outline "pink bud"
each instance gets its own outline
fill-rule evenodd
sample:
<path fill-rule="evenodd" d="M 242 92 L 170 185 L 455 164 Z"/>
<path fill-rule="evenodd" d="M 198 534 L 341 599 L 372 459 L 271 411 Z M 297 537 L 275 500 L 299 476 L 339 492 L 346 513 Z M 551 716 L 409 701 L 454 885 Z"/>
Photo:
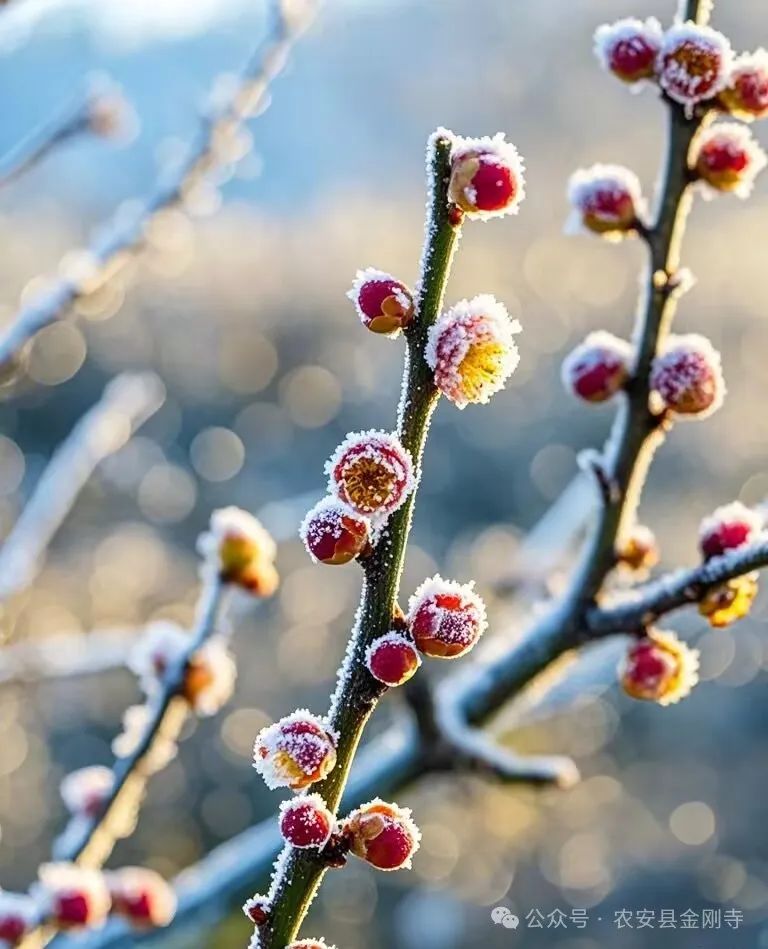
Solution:
<path fill-rule="evenodd" d="M 726 86 L 733 60 L 733 53 L 729 42 L 723 34 L 711 28 L 690 21 L 676 24 L 665 33 L 658 59 L 657 71 L 659 83 L 669 97 L 684 106 L 690 112 L 697 103 L 713 98 Z"/>
<path fill-rule="evenodd" d="M 323 848 L 328 841 L 332 833 L 335 823 L 334 815 L 329 811 L 320 795 L 314 794 L 288 800 L 281 805 L 279 825 L 282 836 L 288 843 L 297 848 Z"/>
<path fill-rule="evenodd" d="M 472 649 L 486 628 L 486 615 L 484 603 L 474 590 L 474 584 L 460 584 L 454 581 L 445 581 L 439 574 L 421 584 L 409 601 L 408 627 L 418 649 L 426 655 L 435 658 L 455 658 L 463 655 Z"/>
<path fill-rule="evenodd" d="M 336 765 L 336 736 L 331 733 L 320 719 L 305 710 L 299 710 L 262 730 L 257 737 L 254 752 L 254 766 L 270 788 L 288 787 L 294 790 L 301 790 L 326 777 Z"/>
<path fill-rule="evenodd" d="M 369 541 L 370 527 L 368 520 L 354 511 L 351 507 L 335 497 L 326 497 L 313 507 L 307 514 L 300 528 L 300 536 L 313 561 L 333 565 L 345 564 L 359 555 L 365 548 Z"/>
<path fill-rule="evenodd" d="M 370 268 L 357 272 L 355 282 L 347 295 L 353 302 L 363 325 L 373 332 L 390 336 L 397 336 L 400 331 L 411 322 L 414 312 L 414 303 L 412 294 L 408 287 L 389 274 Z"/>
<path fill-rule="evenodd" d="M 656 59 L 661 46 L 662 32 L 659 22 L 654 18 L 649 18 L 644 22 L 635 18 L 626 18 L 609 25 L 605 24 L 599 27 L 595 34 L 595 51 L 603 67 L 625 82 L 636 83 L 642 80 L 654 78 Z"/>
<path fill-rule="evenodd" d="M 721 555 L 728 551 L 752 542 L 762 532 L 764 525 L 763 518 L 754 510 L 747 507 L 740 502 L 736 501 L 718 508 L 713 513 L 702 520 L 699 530 L 699 544 L 703 557 L 707 559 Z"/>
<path fill-rule="evenodd" d="M 639 180 L 635 174 L 622 166 L 597 164 L 587 169 L 578 170 L 571 176 L 568 187 L 568 199 L 573 210 L 566 226 L 566 232 L 575 233 L 584 229 L 601 235 L 611 240 L 617 240 L 635 232 L 645 213 L 646 209 Z"/>
<path fill-rule="evenodd" d="M 421 664 L 421 660 L 413 643 L 405 636 L 400 633 L 393 631 L 371 642 L 366 653 L 366 665 L 373 676 L 379 681 L 391 687 L 402 685 L 414 675 Z"/>
<path fill-rule="evenodd" d="M 494 136 L 476 139 L 457 138 L 453 147 L 451 157 L 451 175 L 449 185 L 449 199 L 469 216 L 485 219 L 511 213 L 516 213 L 524 196 L 524 172 L 523 163 L 516 148 L 510 143 L 506 142 L 503 133 Z"/>
<path fill-rule="evenodd" d="M 735 123 L 722 123 L 704 131 L 696 146 L 694 168 L 701 181 L 715 191 L 732 192 L 743 198 L 748 197 L 752 190 L 757 175 L 766 167 L 766 154 L 745 126 Z"/>
<path fill-rule="evenodd" d="M 735 61 L 729 77 L 727 86 L 720 95 L 720 101 L 733 116 L 748 121 L 768 115 L 768 51 L 760 49 L 754 53 L 741 55 Z"/>
<path fill-rule="evenodd" d="M 623 689 L 633 698 L 656 702 L 661 705 L 673 704 L 688 695 L 698 680 L 698 652 L 691 649 L 673 634 L 651 629 L 647 635 L 631 646 L 619 670 Z"/>
<path fill-rule="evenodd" d="M 124 918 L 136 928 L 148 929 L 166 926 L 172 921 L 176 911 L 176 898 L 173 888 L 156 872 L 146 868 L 128 867 L 112 872 L 107 879 L 112 901 L 112 912 Z"/>
<path fill-rule="evenodd" d="M 632 355 L 632 348 L 628 343 L 605 331 L 597 331 L 592 333 L 567 356 L 562 366 L 562 376 L 565 388 L 578 397 L 588 402 L 602 402 L 608 400 L 622 388 L 629 375 L 629 365 Z"/>
<path fill-rule="evenodd" d="M 656 357 L 652 365 L 650 381 L 651 387 L 658 395 L 666 408 L 680 415 L 703 418 L 711 414 L 719 408 L 724 398 L 725 388 L 719 354 L 705 337 L 694 333 L 680 336 L 670 336 L 662 353 Z"/>
<path fill-rule="evenodd" d="M 360 515 L 373 517 L 377 520 L 385 519 L 402 505 L 415 487 L 411 455 L 402 445 L 396 436 L 383 431 L 371 430 L 348 435 L 326 464 L 326 472 L 329 476 L 329 490 Z"/>
<path fill-rule="evenodd" d="M 345 822 L 341 832 L 350 838 L 351 852 L 376 868 L 387 871 L 410 867 L 412 857 L 418 849 L 420 841 L 420 832 L 412 820 L 410 810 L 376 799 L 352 812 Z"/>

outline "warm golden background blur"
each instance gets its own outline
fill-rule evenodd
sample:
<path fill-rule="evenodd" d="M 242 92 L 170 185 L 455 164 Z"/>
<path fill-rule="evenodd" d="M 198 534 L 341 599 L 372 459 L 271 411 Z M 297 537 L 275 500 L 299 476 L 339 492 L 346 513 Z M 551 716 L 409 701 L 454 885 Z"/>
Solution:
<path fill-rule="evenodd" d="M 272 603 L 238 610 L 235 645 L 240 661 L 236 698 L 221 716 L 195 725 L 175 762 L 155 779 L 136 835 L 119 845 L 112 863 L 143 862 L 171 875 L 275 809 L 276 803 L 250 768 L 251 743 L 260 726 L 300 704 L 323 709 L 358 598 L 357 571 L 312 567 L 294 534 L 303 512 L 323 490 L 322 464 L 347 430 L 393 425 L 402 346 L 364 332 L 344 295 L 358 267 L 372 265 L 414 280 L 422 236 L 425 139 L 437 124 L 471 135 L 504 130 L 527 159 L 529 193 L 518 218 L 466 226 L 449 297 L 493 291 L 523 323 L 521 365 L 504 394 L 480 409 L 441 405 L 431 434 L 404 591 L 435 570 L 478 582 L 499 625 L 515 610 L 490 590 L 510 569 L 519 539 L 573 477 L 576 453 L 606 435 L 612 410 L 586 410 L 562 394 L 558 365 L 569 347 L 594 327 L 629 333 L 643 248 L 562 236 L 565 179 L 576 166 L 601 160 L 629 164 L 651 191 L 661 148 L 662 110 L 651 92 L 636 97 L 601 72 L 590 50 L 596 24 L 630 14 L 672 17 L 674 0 L 329 0 L 315 28 L 302 40 L 267 112 L 252 123 L 254 150 L 217 195 L 203 195 L 192 220 L 173 212 L 161 217 L 142 261 L 34 341 L 24 378 L 3 390 L 0 417 L 0 526 L 8 531 L 55 447 L 118 370 L 153 367 L 169 390 L 165 406 L 92 479 L 58 535 L 38 580 L 6 607 L 3 634 L 18 644 L 45 640 L 50 654 L 86 647 L 93 631 L 125 630 L 125 643 L 151 618 L 189 620 L 197 592 L 194 540 L 214 507 L 234 503 L 257 513 L 281 536 L 282 589 Z M 413 874 L 377 875 L 358 862 L 328 879 L 306 928 L 344 949 L 461 949 L 551 945 L 563 949 L 768 946 L 766 601 L 733 630 L 710 632 L 696 615 L 676 622 L 702 648 L 703 685 L 673 710 L 640 706 L 593 682 L 550 723 L 528 726 L 522 744 L 576 755 L 586 781 L 569 793 L 505 790 L 472 780 L 433 779 L 405 795 L 425 833 Z M 0 195 L 2 316 L 123 200 L 148 191 L 156 169 L 195 129 L 195 104 L 218 72 L 237 68 L 259 38 L 261 15 L 243 0 L 121 4 L 21 1 L 0 16 L 0 85 L 6 90 L 0 145 L 3 151 L 81 87 L 87 72 L 106 69 L 121 83 L 143 121 L 138 138 L 120 151 L 93 139 L 68 146 Z M 699 280 L 680 308 L 679 328 L 706 333 L 723 352 L 730 398 L 706 424 L 681 424 L 661 453 L 648 489 L 643 518 L 658 532 L 667 566 L 693 563 L 698 520 L 734 496 L 753 504 L 768 495 L 766 381 L 768 177 L 749 200 L 697 201 L 683 257 Z M 110 742 L 138 688 L 128 671 L 0 684 L 0 885 L 26 887 L 64 820 L 57 783 L 73 767 L 110 761 Z M 609 923 L 616 909 L 713 907 L 743 910 L 745 925 L 739 930 L 617 930 Z M 519 913 L 590 907 L 605 919 L 584 929 L 513 931 L 492 925 L 489 909 L 500 903 Z M 717 0 L 714 23 L 741 49 L 768 44 L 766 0 Z M 250 928 L 240 915 L 182 945 L 243 948 Z"/>

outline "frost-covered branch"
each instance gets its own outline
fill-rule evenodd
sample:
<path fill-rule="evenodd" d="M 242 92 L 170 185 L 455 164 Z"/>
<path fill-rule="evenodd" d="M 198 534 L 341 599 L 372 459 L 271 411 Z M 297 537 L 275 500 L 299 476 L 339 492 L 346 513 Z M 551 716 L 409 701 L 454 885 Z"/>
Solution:
<path fill-rule="evenodd" d="M 203 183 L 210 183 L 212 173 L 222 166 L 235 164 L 244 154 L 243 124 L 251 117 L 259 113 L 268 102 L 270 84 L 281 71 L 292 45 L 314 13 L 315 0 L 295 4 L 288 0 L 276 0 L 274 23 L 265 43 L 232 83 L 223 92 L 221 80 L 217 84 L 202 117 L 199 130 L 183 159 L 174 168 L 164 170 L 153 192 L 127 215 L 124 208 L 117 211 L 112 220 L 95 234 L 92 243 L 77 256 L 77 264 L 52 282 L 18 310 L 0 337 L 0 367 L 14 359 L 22 348 L 39 330 L 64 316 L 77 299 L 92 292 L 119 271 L 130 257 L 143 247 L 153 218 L 165 209 L 184 204 Z"/>
<path fill-rule="evenodd" d="M 47 548 L 95 469 L 105 458 L 119 450 L 133 435 L 137 429 L 159 409 L 165 400 L 165 390 L 160 378 L 153 373 L 124 373 L 108 383 L 101 398 L 77 423 L 70 434 L 55 452 L 13 528 L 0 547 L 0 601 L 7 599 L 24 589 L 35 577 Z"/>

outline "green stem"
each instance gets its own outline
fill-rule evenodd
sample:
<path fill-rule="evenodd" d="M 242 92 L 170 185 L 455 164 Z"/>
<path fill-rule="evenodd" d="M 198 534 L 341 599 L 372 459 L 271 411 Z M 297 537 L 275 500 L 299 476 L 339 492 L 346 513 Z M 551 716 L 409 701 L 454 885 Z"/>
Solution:
<path fill-rule="evenodd" d="M 369 674 L 364 659 L 368 644 L 390 630 L 394 618 L 407 541 L 411 525 L 416 491 L 390 519 L 372 554 L 363 563 L 365 577 L 359 616 L 329 715 L 329 724 L 339 735 L 336 766 L 326 780 L 313 786 L 333 812 L 337 812 L 361 735 L 384 689 Z M 407 333 L 407 350 L 397 435 L 411 453 L 418 479 L 431 415 L 439 397 L 424 357 L 429 329 L 439 315 L 461 225 L 452 217 L 448 194 L 451 140 L 439 134 L 434 138 L 430 175 L 431 197 L 426 226 L 425 245 L 415 319 Z M 295 938 L 326 870 L 317 853 L 286 848 L 271 888 L 272 912 L 260 932 L 262 949 L 281 949 Z"/>

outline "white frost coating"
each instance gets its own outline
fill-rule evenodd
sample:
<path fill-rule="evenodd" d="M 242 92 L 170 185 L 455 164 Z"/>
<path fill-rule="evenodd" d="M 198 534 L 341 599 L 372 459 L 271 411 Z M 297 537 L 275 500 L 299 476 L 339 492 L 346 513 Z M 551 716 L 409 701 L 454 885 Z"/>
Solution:
<path fill-rule="evenodd" d="M 657 74 L 659 83 L 669 97 L 684 106 L 689 117 L 698 102 L 713 98 L 726 87 L 734 58 L 730 43 L 726 36 L 709 26 L 687 21 L 675 23 L 664 35 L 657 65 Z M 707 55 L 711 60 L 710 67 L 703 73 L 689 71 L 685 63 L 681 63 L 672 57 L 689 43 L 697 48 L 697 67 L 701 61 L 701 55 Z"/>
<path fill-rule="evenodd" d="M 683 642 L 672 632 L 655 629 L 648 632 L 648 637 L 663 651 L 673 657 L 676 664 L 675 677 L 674 682 L 657 701 L 659 705 L 666 706 L 676 703 L 688 696 L 699 680 L 700 653 Z M 633 649 L 630 649 L 620 663 L 618 671 L 620 679 L 624 678 Z"/>
<path fill-rule="evenodd" d="M 103 766 L 88 766 L 67 774 L 62 781 L 60 787 L 61 797 L 68 811 L 74 815 L 88 813 L 99 805 L 111 792 L 114 786 L 114 775 L 111 769 Z"/>
<path fill-rule="evenodd" d="M 736 187 L 727 189 L 742 199 L 748 198 L 752 192 L 757 175 L 765 168 L 768 161 L 765 151 L 746 126 L 733 122 L 724 122 L 705 130 L 697 143 L 697 152 L 695 162 L 700 162 L 707 149 L 714 147 L 725 150 L 736 159 L 743 154 L 746 158 L 746 166 L 738 173 L 741 179 Z M 710 198 L 720 194 L 722 190 L 702 178 L 696 183 L 705 197 Z M 699 172 L 706 174 L 706 162 L 703 167 L 698 166 Z"/>
<path fill-rule="evenodd" d="M 292 777 L 281 769 L 276 757 L 279 752 L 285 752 L 291 759 L 292 763 L 308 776 L 314 773 L 320 763 L 334 750 L 338 740 L 338 734 L 331 731 L 325 720 L 314 715 L 306 709 L 299 709 L 277 722 L 263 728 L 257 736 L 254 748 L 254 767 L 270 789 L 274 790 L 281 787 L 290 787 L 293 782 Z M 288 725 L 308 722 L 319 734 L 311 731 L 295 734 L 285 730 Z M 263 756 L 259 753 L 262 749 L 267 753 Z"/>
<path fill-rule="evenodd" d="M 453 142 L 451 153 L 451 162 L 454 172 L 451 178 L 449 190 L 450 198 L 460 204 L 471 219 L 484 221 L 510 214 L 517 214 L 520 206 L 525 197 L 525 168 L 523 159 L 514 145 L 506 140 L 504 133 L 499 132 L 491 136 L 472 138 L 451 135 Z M 509 170 L 516 184 L 516 190 L 513 199 L 505 206 L 496 210 L 466 209 L 466 201 L 473 205 L 477 198 L 477 189 L 470 183 L 465 183 L 455 173 L 456 167 L 468 157 L 477 158 L 481 165 L 504 166 Z M 464 202 L 458 200 L 463 194 Z"/>
<path fill-rule="evenodd" d="M 636 174 L 624 166 L 612 164 L 597 163 L 588 168 L 575 171 L 569 179 L 567 187 L 567 198 L 572 210 L 566 222 L 564 230 L 567 235 L 591 233 L 584 225 L 584 214 L 593 211 L 592 203 L 599 194 L 608 193 L 618 199 L 627 196 L 631 199 L 637 219 L 644 222 L 647 217 L 647 205 L 642 194 L 642 187 Z M 623 237 L 622 223 L 616 218 L 617 232 L 607 231 L 600 235 L 609 240 L 619 240 Z M 610 216 L 601 210 L 600 220 L 611 221 Z"/>
<path fill-rule="evenodd" d="M 336 542 L 342 537 L 346 530 L 343 523 L 343 518 L 350 518 L 358 522 L 364 523 L 370 531 L 370 523 L 368 519 L 359 514 L 343 501 L 334 496 L 326 496 L 307 512 L 299 528 L 299 535 L 310 557 L 315 564 L 319 562 L 311 549 L 310 542 L 314 539 L 319 540 L 331 534 Z"/>
<path fill-rule="evenodd" d="M 409 624 L 413 622 L 418 611 L 426 606 L 435 616 L 440 617 L 449 612 L 436 604 L 435 598 L 442 595 L 456 595 L 460 600 L 462 607 L 471 607 L 475 615 L 473 627 L 476 631 L 475 642 L 480 638 L 487 628 L 487 614 L 484 602 L 474 589 L 474 581 L 463 584 L 456 581 L 444 579 L 438 574 L 423 581 L 409 599 L 407 619 Z M 452 628 L 450 624 L 444 624 L 446 628 L 441 630 L 441 636 L 450 635 Z"/>
<path fill-rule="evenodd" d="M 27 928 L 33 927 L 38 917 L 39 909 L 37 901 L 28 895 L 5 892 L 0 891 L 0 924 L 8 919 L 19 920 Z M 12 945 L 9 941 L 0 938 L 0 949 L 11 949 Z"/>
<path fill-rule="evenodd" d="M 726 393 L 720 354 L 706 337 L 699 334 L 671 335 L 666 340 L 663 350 L 654 360 L 651 372 L 650 385 L 663 404 L 673 407 L 683 396 L 701 389 L 702 383 L 710 389 L 711 401 L 708 407 L 694 413 L 678 413 L 677 418 L 688 417 L 702 419 L 711 415 L 721 407 Z"/>
<path fill-rule="evenodd" d="M 336 947 L 328 945 L 323 938 L 312 938 L 310 939 L 305 939 L 294 942 L 291 943 L 290 949 L 336 949 Z"/>
<path fill-rule="evenodd" d="M 154 927 L 167 926 L 174 917 L 177 907 L 177 899 L 173 887 L 156 871 L 143 867 L 122 867 L 118 870 L 105 874 L 113 902 L 116 896 L 118 901 L 136 902 L 144 897 L 150 905 L 146 919 L 142 920 L 140 910 L 136 922 L 148 922 Z M 122 913 L 130 919 L 132 915 L 130 911 Z"/>
<path fill-rule="evenodd" d="M 98 928 L 105 923 L 111 907 L 111 899 L 104 875 L 99 870 L 83 868 L 71 863 L 47 863 L 40 866 L 38 873 L 39 881 L 30 888 L 30 894 L 42 904 L 52 908 L 56 899 L 80 894 L 87 902 L 87 928 Z"/>
<path fill-rule="evenodd" d="M 561 369 L 561 380 L 566 390 L 574 394 L 574 381 L 601 365 L 614 369 L 629 366 L 633 353 L 633 345 L 605 330 L 597 330 L 592 332 L 565 357 Z"/>
<path fill-rule="evenodd" d="M 368 645 L 365 654 L 365 664 L 369 671 L 377 680 L 382 681 L 374 672 L 371 664 L 374 653 L 382 646 L 391 645 L 403 646 L 407 647 L 415 658 L 417 670 L 421 665 L 422 661 L 412 640 L 398 631 L 392 630 L 376 639 Z"/>
<path fill-rule="evenodd" d="M 702 545 L 714 535 L 719 535 L 723 528 L 730 524 L 737 523 L 744 524 L 748 531 L 742 544 L 753 543 L 765 528 L 765 516 L 758 511 L 749 507 L 738 501 L 734 501 L 726 505 L 720 506 L 713 512 L 702 519 L 699 529 L 699 540 Z"/>
<path fill-rule="evenodd" d="M 322 797 L 318 793 L 302 795 L 282 802 L 279 810 L 281 826 L 283 817 L 294 812 L 306 826 L 307 830 L 317 830 L 320 821 L 324 821 L 327 827 L 323 838 L 309 844 L 299 844 L 293 841 L 288 841 L 292 846 L 298 849 L 320 849 L 325 846 L 332 834 L 335 824 L 334 816 L 328 809 Z M 310 809 L 309 813 L 301 813 L 307 811 L 308 805 Z"/>
<path fill-rule="evenodd" d="M 367 600 L 367 582 L 364 580 L 359 603 L 353 622 L 352 631 L 346 647 L 345 654 L 337 674 L 336 686 L 330 698 L 330 706 L 327 721 L 332 722 L 336 720 L 340 710 L 340 704 L 343 698 L 344 690 L 354 664 L 358 641 L 361 635 L 361 629 L 363 610 L 363 605 Z"/>
<path fill-rule="evenodd" d="M 271 536 L 258 519 L 248 512 L 235 506 L 214 510 L 211 516 L 209 529 L 200 535 L 197 542 L 197 548 L 204 561 L 203 574 L 218 574 L 221 566 L 220 557 L 221 542 L 230 537 L 240 538 L 251 543 L 261 556 L 270 561 L 276 557 L 276 544 Z"/>
<path fill-rule="evenodd" d="M 630 17 L 619 20 L 612 24 L 603 24 L 596 29 L 594 36 L 594 50 L 598 60 L 603 69 L 612 73 L 611 59 L 618 44 L 624 43 L 636 48 L 638 52 L 643 52 L 646 47 L 658 52 L 662 43 L 663 32 L 660 22 L 654 17 L 650 17 L 643 21 L 637 18 Z M 648 83 L 648 80 L 640 79 L 637 83 Z"/>
<path fill-rule="evenodd" d="M 352 286 L 346 295 L 353 302 L 357 314 L 362 324 L 367 325 L 370 315 L 364 312 L 360 303 L 360 291 L 365 284 L 373 282 L 389 282 L 393 284 L 392 293 L 401 307 L 406 311 L 413 306 L 414 302 L 408 289 L 403 283 L 391 274 L 372 267 L 358 269 Z M 398 328 L 389 333 L 381 334 L 390 338 L 397 338 L 402 330 Z"/>
<path fill-rule="evenodd" d="M 518 320 L 511 319 L 505 306 L 490 294 L 481 294 L 469 300 L 462 300 L 443 314 L 429 330 L 424 359 L 435 374 L 435 384 L 461 410 L 470 403 L 486 404 L 495 393 L 501 390 L 518 365 L 520 356 L 513 336 L 523 330 Z M 492 372 L 487 366 L 482 374 L 471 366 L 471 357 L 473 348 L 495 343 L 502 349 Z M 469 355 L 470 359 L 469 368 L 462 366 Z"/>
<path fill-rule="evenodd" d="M 111 746 L 114 754 L 120 758 L 128 757 L 134 753 L 148 731 L 153 725 L 154 717 L 153 710 L 147 705 L 135 705 L 127 708 L 122 717 L 123 731 L 114 738 Z M 165 767 L 175 758 L 178 749 L 175 741 L 158 733 L 153 736 L 151 748 L 144 763 L 145 769 L 149 772 L 155 772 Z"/>

